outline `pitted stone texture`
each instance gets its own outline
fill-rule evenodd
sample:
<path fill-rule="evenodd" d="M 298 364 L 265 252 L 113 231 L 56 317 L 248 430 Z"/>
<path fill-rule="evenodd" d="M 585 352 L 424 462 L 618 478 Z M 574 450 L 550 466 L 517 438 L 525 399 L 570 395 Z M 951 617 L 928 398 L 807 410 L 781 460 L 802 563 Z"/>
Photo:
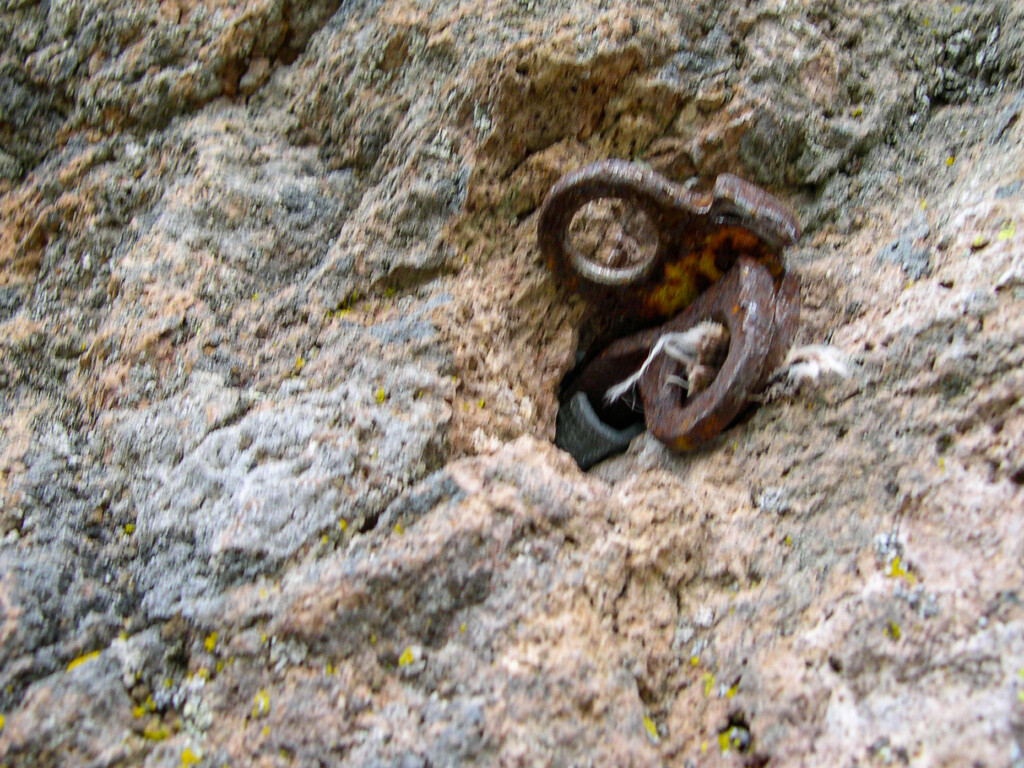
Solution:
<path fill-rule="evenodd" d="M 490 457 L 453 463 L 408 498 L 426 493 L 436 501 L 428 510 L 404 500 L 396 529 L 383 529 L 312 565 L 294 568 L 276 591 L 261 598 L 257 589 L 236 590 L 224 622 L 248 624 L 270 614 L 262 630 L 272 643 L 305 648 L 303 670 L 265 679 L 273 705 L 268 721 L 272 735 L 253 746 L 257 755 L 296 741 L 290 735 L 313 703 L 299 703 L 312 697 L 325 703 L 314 727 L 301 727 L 296 760 L 311 760 L 331 742 L 343 744 L 341 765 L 398 764 L 411 759 L 442 765 L 565 764 L 581 752 L 607 764 L 650 765 L 657 759 L 642 721 L 644 712 L 630 669 L 619 658 L 607 618 L 579 592 L 593 566 L 587 554 L 596 523 L 607 513 L 590 490 L 568 481 L 571 462 L 551 447 L 523 438 Z M 217 742 L 235 727 L 232 723 L 216 724 L 209 738 Z M 218 680 L 211 685 L 225 696 L 232 696 L 237 683 Z M 237 667 L 229 677 L 252 674 Z"/>
<path fill-rule="evenodd" d="M 5 719 L 0 745 L 6 760 L 15 765 L 110 764 L 141 758 L 145 753 L 139 740 L 125 738 L 130 734 L 132 703 L 122 682 L 117 657 L 108 652 L 83 662 L 68 672 L 48 679 L 34 686 L 27 692 L 17 713 Z"/>
<path fill-rule="evenodd" d="M 10 121 L 0 126 L 0 757 L 4 765 L 127 764 L 354 765 L 806 765 L 884 762 L 1016 764 L 1024 741 L 1020 637 L 1022 420 L 1021 86 L 1022 4 L 752 2 L 494 3 L 378 1 L 137 4 L 0 2 L 0 100 Z M 709 448 L 680 460 L 646 437 L 588 478 L 550 445 L 560 378 L 614 321 L 555 284 L 537 255 L 534 211 L 560 175 L 607 156 L 647 162 L 679 182 L 729 171 L 763 183 L 798 210 L 806 237 L 787 257 L 803 283 L 803 340 L 836 344 L 851 357 L 852 379 L 775 393 Z M 893 264 L 879 250 L 907 240 Z"/>
<path fill-rule="evenodd" d="M 0 92 L 7 128 L 0 147 L 10 159 L 12 175 L 31 167 L 64 133 L 90 126 L 114 132 L 130 126 L 157 127 L 222 95 L 250 92 L 266 79 L 269 63 L 293 59 L 310 37 L 339 6 L 338 0 L 307 3 L 296 7 L 279 0 L 260 0 L 231 4 L 211 2 L 135 3 L 125 5 L 105 0 L 58 0 L 42 3 L 12 1 L 0 6 L 0 34 L 7 42 L 0 57 L 0 68 L 5 86 Z"/>
<path fill-rule="evenodd" d="M 225 414 L 212 411 L 215 396 L 238 398 L 238 393 L 223 390 L 221 381 L 200 381 L 186 398 L 173 399 L 154 413 L 112 413 L 110 420 L 114 450 L 113 461 L 143 461 L 153 473 L 133 480 L 126 506 L 135 512 L 135 543 L 145 565 L 136 574 L 144 611 L 154 619 L 214 610 L 223 587 L 258 574 L 275 572 L 285 560 L 324 537 L 336 543 L 342 526 L 369 526 L 400 491 L 438 465 L 443 455 L 443 427 L 449 409 L 438 399 L 448 386 L 436 376 L 411 365 L 383 370 L 370 360 L 357 362 L 344 382 L 330 390 L 305 392 L 301 380 L 282 387 L 281 396 L 241 408 L 236 399 Z M 193 410 L 192 423 L 209 424 L 208 432 L 193 446 L 166 445 L 167 421 L 186 419 Z M 234 423 L 218 426 L 221 416 Z"/>

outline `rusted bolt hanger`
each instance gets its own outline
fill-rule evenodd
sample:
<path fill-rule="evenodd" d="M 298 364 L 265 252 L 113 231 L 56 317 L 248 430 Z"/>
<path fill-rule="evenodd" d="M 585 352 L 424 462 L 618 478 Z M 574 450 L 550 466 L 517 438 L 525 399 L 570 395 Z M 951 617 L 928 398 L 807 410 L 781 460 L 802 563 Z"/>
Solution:
<path fill-rule="evenodd" d="M 668 380 L 678 373 L 679 363 L 661 353 L 640 378 L 638 388 L 647 429 L 670 448 L 681 451 L 697 447 L 722 431 L 783 361 L 793 341 L 800 314 L 798 279 L 786 273 L 781 251 L 799 237 L 799 227 L 793 215 L 773 196 L 740 178 L 726 174 L 718 176 L 710 193 L 693 192 L 640 165 L 609 159 L 565 176 L 553 187 L 539 214 L 538 242 L 554 274 L 576 290 L 634 318 L 649 322 L 676 315 L 667 322 L 616 341 L 597 357 L 565 388 L 555 442 L 571 452 L 584 469 L 622 446 L 636 431 L 602 423 L 602 403 L 606 390 L 638 370 L 663 333 L 687 331 L 706 319 L 726 326 L 730 337 L 728 356 L 711 385 L 684 398 Z M 653 226 L 655 242 L 648 244 L 643 259 L 625 266 L 604 265 L 584 256 L 570 243 L 569 228 L 575 214 L 588 203 L 608 199 L 619 199 L 626 208 L 643 213 Z"/>

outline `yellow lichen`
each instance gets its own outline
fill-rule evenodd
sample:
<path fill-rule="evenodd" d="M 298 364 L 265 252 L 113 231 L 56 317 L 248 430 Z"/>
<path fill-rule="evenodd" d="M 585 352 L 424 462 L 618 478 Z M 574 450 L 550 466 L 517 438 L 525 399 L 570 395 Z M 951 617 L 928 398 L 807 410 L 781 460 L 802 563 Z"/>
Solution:
<path fill-rule="evenodd" d="M 5 719 L 3 715 L 1 713 L 0 716 L 0 731 L 2 731 L 4 726 Z"/>
<path fill-rule="evenodd" d="M 715 682 L 715 676 L 710 672 L 705 672 L 702 678 L 704 685 L 704 695 L 705 697 L 709 696 Z"/>
<path fill-rule="evenodd" d="M 124 527 L 124 533 L 129 536 L 133 533 L 135 529 L 135 525 L 132 523 L 126 523 Z"/>
<path fill-rule="evenodd" d="M 718 744 L 721 752 L 724 753 L 728 751 L 729 745 L 729 737 L 727 732 L 720 732 L 717 737 Z"/>
<path fill-rule="evenodd" d="M 153 741 L 160 741 L 165 739 L 169 736 L 169 732 L 166 727 L 162 724 L 158 718 L 152 718 L 146 725 L 142 734 L 145 739 Z"/>
<path fill-rule="evenodd" d="M 217 642 L 218 634 L 216 631 L 212 631 L 204 640 L 204 647 L 207 652 L 213 652 Z"/>
<path fill-rule="evenodd" d="M 383 404 L 386 398 L 385 390 L 379 386 L 375 394 L 375 400 L 378 405 Z"/>
<path fill-rule="evenodd" d="M 347 521 L 343 518 L 339 520 L 339 526 L 340 530 L 345 531 L 347 528 Z"/>
<path fill-rule="evenodd" d="M 69 662 L 66 669 L 70 671 L 79 666 L 98 657 L 100 652 L 98 649 L 78 657 Z"/>
<path fill-rule="evenodd" d="M 947 157 L 945 163 L 947 166 L 951 166 L 954 164 L 955 160 L 955 156 L 952 156 L 952 155 Z"/>
<path fill-rule="evenodd" d="M 643 717 L 643 724 L 649 739 L 656 744 L 659 742 L 659 736 L 656 725 L 650 717 L 646 713 Z"/>
<path fill-rule="evenodd" d="M 253 704 L 250 716 L 254 719 L 264 717 L 269 713 L 270 707 L 269 696 L 265 690 L 261 688 L 255 695 L 253 699 Z"/>
<path fill-rule="evenodd" d="M 732 686 L 727 690 L 725 694 L 725 698 L 729 699 L 733 698 L 736 694 L 738 690 L 738 684 Z"/>
<path fill-rule="evenodd" d="M 864 110 L 860 107 L 856 107 L 850 110 L 850 117 L 860 117 Z"/>
<path fill-rule="evenodd" d="M 407 666 L 413 663 L 414 659 L 411 647 L 406 647 L 398 660 L 398 666 L 401 667 Z"/>
<path fill-rule="evenodd" d="M 394 532 L 399 535 L 401 535 L 404 533 L 404 529 L 400 522 L 396 522 L 395 526 L 394 527 Z"/>
<path fill-rule="evenodd" d="M 899 556 L 895 556 L 890 563 L 889 569 L 886 571 L 885 575 L 890 578 L 900 578 L 906 581 L 910 584 L 914 584 L 917 580 L 914 576 L 901 566 Z"/>
<path fill-rule="evenodd" d="M 466 631 L 466 626 L 465 622 L 461 622 L 459 626 L 459 632 L 461 633 L 465 633 Z"/>
<path fill-rule="evenodd" d="M 884 632 L 886 636 L 895 641 L 898 641 L 901 637 L 901 630 L 898 624 L 893 621 L 889 621 L 886 626 Z"/>
<path fill-rule="evenodd" d="M 187 766 L 196 765 L 201 762 L 201 754 L 196 754 L 188 747 L 186 747 L 181 754 L 181 766 Z"/>
<path fill-rule="evenodd" d="M 1009 221 L 997 232 L 997 241 L 1005 241 L 1011 239 L 1015 233 L 1014 221 Z"/>

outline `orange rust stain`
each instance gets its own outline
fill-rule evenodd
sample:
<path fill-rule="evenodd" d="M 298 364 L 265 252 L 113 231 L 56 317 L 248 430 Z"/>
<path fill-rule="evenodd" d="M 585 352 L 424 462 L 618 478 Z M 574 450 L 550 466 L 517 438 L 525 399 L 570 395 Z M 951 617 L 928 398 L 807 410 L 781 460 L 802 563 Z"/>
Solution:
<path fill-rule="evenodd" d="M 767 249 L 756 235 L 740 227 L 721 227 L 705 234 L 694 248 L 685 249 L 676 256 L 666 260 L 661 271 L 661 276 L 644 286 L 639 286 L 635 289 L 633 301 L 645 316 L 665 318 L 675 315 L 691 303 L 711 284 L 718 281 L 740 256 L 750 256 L 763 264 L 775 278 L 782 274 L 783 266 L 777 254 Z"/>
<path fill-rule="evenodd" d="M 668 319 L 684 309 L 712 284 L 716 282 L 743 256 L 753 258 L 766 267 L 773 277 L 778 278 L 785 271 L 779 255 L 769 250 L 755 234 L 739 227 L 722 226 L 702 235 L 694 234 L 695 242 L 692 247 L 685 247 L 676 255 L 667 257 L 656 274 L 642 284 L 623 288 L 608 289 L 607 294 L 615 297 L 615 303 L 642 320 Z M 548 266 L 567 290 L 576 291 L 579 287 L 578 275 L 549 258 Z M 740 310 L 734 306 L 733 314 Z"/>

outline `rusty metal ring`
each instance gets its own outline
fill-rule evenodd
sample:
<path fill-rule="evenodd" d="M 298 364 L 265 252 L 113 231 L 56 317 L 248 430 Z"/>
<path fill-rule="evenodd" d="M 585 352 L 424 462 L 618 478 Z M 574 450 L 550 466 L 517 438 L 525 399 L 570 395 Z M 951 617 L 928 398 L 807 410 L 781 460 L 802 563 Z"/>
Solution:
<path fill-rule="evenodd" d="M 737 176 L 728 173 L 717 176 L 712 193 L 713 200 L 709 213 L 713 225 L 732 221 L 753 232 L 773 250 L 777 251 L 796 242 L 800 234 L 799 224 L 792 213 L 777 199 L 759 187 Z"/>
<path fill-rule="evenodd" d="M 563 407 L 582 392 L 589 406 L 587 425 L 596 420 L 611 430 L 632 429 L 642 405 L 644 419 L 653 436 L 676 451 L 697 447 L 723 431 L 755 393 L 763 388 L 772 372 L 782 364 L 796 333 L 800 309 L 798 279 L 786 272 L 781 253 L 799 237 L 799 225 L 793 214 L 769 193 L 731 174 L 718 175 L 711 190 L 700 192 L 673 183 L 645 166 L 609 159 L 564 176 L 550 191 L 538 215 L 538 242 L 551 270 L 566 286 L 601 302 L 606 311 L 626 318 L 636 326 L 676 314 L 674 320 L 616 341 L 576 374 L 562 393 Z M 654 230 L 646 257 L 639 265 L 617 268 L 587 259 L 569 241 L 569 227 L 582 206 L 601 199 L 616 199 L 647 217 Z M 726 325 L 731 337 L 725 361 L 709 387 L 684 396 L 670 380 L 680 363 L 663 353 L 650 359 L 663 334 L 687 331 L 706 319 Z M 638 399 L 625 398 L 619 385 L 635 379 L 639 372 Z M 576 448 L 577 459 L 589 463 L 593 451 Z M 573 446 L 568 426 L 561 433 L 562 443 Z M 605 394 L 615 385 L 616 397 L 605 402 Z"/>
<path fill-rule="evenodd" d="M 593 164 L 563 177 L 551 190 L 540 212 L 538 223 L 538 239 L 540 248 L 556 271 L 565 274 L 569 269 L 586 283 L 607 287 L 628 286 L 643 280 L 663 258 L 668 243 L 661 237 L 651 256 L 639 264 L 624 268 L 616 268 L 597 264 L 581 255 L 569 241 L 569 227 L 576 213 L 585 205 L 596 200 L 612 198 L 620 199 L 646 214 L 660 233 L 664 229 L 658 225 L 665 211 L 679 206 L 679 188 L 655 172 L 642 166 L 618 160 L 608 160 Z"/>
<path fill-rule="evenodd" d="M 741 254 L 765 264 L 775 278 L 785 273 L 781 251 L 796 240 L 800 229 L 794 216 L 773 195 L 731 174 L 718 175 L 711 190 L 700 192 L 672 182 L 643 165 L 608 159 L 566 175 L 553 186 L 538 215 L 538 243 L 552 272 L 565 285 L 609 306 L 642 322 L 673 316 L 729 270 Z M 646 217 L 652 230 L 640 245 L 644 258 L 637 264 L 615 268 L 585 257 L 570 241 L 570 226 L 576 214 L 589 203 L 601 200 L 616 200 Z"/>
<path fill-rule="evenodd" d="M 684 400 L 679 389 L 668 384 L 667 380 L 677 369 L 677 363 L 663 353 L 654 361 L 640 380 L 639 389 L 648 428 L 656 438 L 674 450 L 688 450 L 716 436 L 735 418 L 761 380 L 775 329 L 775 287 L 771 276 L 765 267 L 744 256 L 723 279 L 710 288 L 681 314 L 661 328 L 663 332 L 683 332 L 708 319 L 728 327 L 730 335 L 728 355 L 712 384 L 706 389 Z"/>
<path fill-rule="evenodd" d="M 753 391 L 758 392 L 764 389 L 773 373 L 783 366 L 795 338 L 798 327 L 801 307 L 800 290 L 800 282 L 794 274 L 786 273 L 776 288 L 774 299 L 775 308 L 772 338 L 765 356 L 765 364 L 760 381 Z"/>

